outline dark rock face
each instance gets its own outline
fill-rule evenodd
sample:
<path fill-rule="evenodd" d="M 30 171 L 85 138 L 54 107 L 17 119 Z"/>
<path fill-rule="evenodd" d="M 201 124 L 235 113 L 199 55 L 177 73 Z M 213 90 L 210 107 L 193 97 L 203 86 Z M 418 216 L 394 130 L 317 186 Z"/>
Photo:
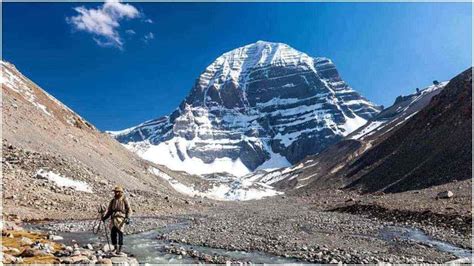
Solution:
<path fill-rule="evenodd" d="M 134 147 L 141 144 L 138 154 L 146 152 L 147 147 L 161 144 L 160 149 L 173 142 L 178 152 L 172 152 L 171 157 L 179 157 L 181 161 L 197 157 L 207 164 L 221 158 L 241 161 L 249 171 L 253 171 L 265 162 L 272 162 L 272 166 L 285 166 L 281 156 L 286 158 L 286 164 L 296 162 L 308 155 L 317 153 L 344 137 L 378 113 L 381 108 L 369 102 L 346 84 L 340 77 L 333 63 L 328 58 L 313 58 L 284 44 L 263 42 L 259 41 L 224 54 L 208 67 L 197 80 L 189 95 L 172 115 L 148 122 L 131 129 L 114 134 L 119 141 Z"/>

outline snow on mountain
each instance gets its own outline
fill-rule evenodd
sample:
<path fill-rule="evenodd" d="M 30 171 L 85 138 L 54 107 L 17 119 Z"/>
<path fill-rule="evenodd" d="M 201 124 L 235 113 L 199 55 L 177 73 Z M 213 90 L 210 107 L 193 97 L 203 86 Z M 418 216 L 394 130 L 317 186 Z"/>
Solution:
<path fill-rule="evenodd" d="M 193 197 L 204 197 L 217 200 L 232 201 L 242 201 L 262 199 L 263 198 L 283 194 L 283 192 L 277 191 L 270 186 L 265 184 L 242 179 L 220 180 L 216 182 L 209 182 L 210 186 L 207 190 L 202 191 L 191 186 L 186 185 L 173 178 L 164 172 L 152 167 L 148 170 L 153 174 L 167 181 L 177 192 Z"/>
<path fill-rule="evenodd" d="M 404 123 L 413 116 L 425 106 L 426 106 L 433 96 L 438 95 L 447 84 L 447 80 L 436 85 L 432 85 L 425 88 L 416 93 L 404 96 L 399 96 L 391 107 L 385 109 L 366 124 L 348 136 L 348 138 L 362 140 L 369 137 L 375 133 L 382 134 L 389 131 L 398 126 Z"/>
<path fill-rule="evenodd" d="M 285 44 L 259 41 L 223 54 L 207 67 L 197 80 L 189 95 L 171 115 L 149 121 L 132 128 L 116 132 L 109 132 L 129 149 L 146 159 L 173 169 L 201 175 L 224 172 L 238 176 L 242 176 L 256 170 L 287 167 L 309 155 L 318 153 L 329 145 L 338 141 L 366 123 L 371 118 L 379 112 L 380 108 L 362 97 L 342 80 L 331 60 L 321 57 L 315 58 L 296 50 Z"/>

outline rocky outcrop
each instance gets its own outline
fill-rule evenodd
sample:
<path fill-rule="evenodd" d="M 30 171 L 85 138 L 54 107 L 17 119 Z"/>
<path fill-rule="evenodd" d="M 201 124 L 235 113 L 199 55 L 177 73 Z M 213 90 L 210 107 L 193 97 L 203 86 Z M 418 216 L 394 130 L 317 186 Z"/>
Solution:
<path fill-rule="evenodd" d="M 259 42 L 235 49 L 219 57 L 200 75 L 188 96 L 174 112 L 169 116 L 146 122 L 136 127 L 118 132 L 111 132 L 119 141 L 146 159 L 166 165 L 173 169 L 202 174 L 222 171 L 238 175 L 242 175 L 257 169 L 287 166 L 300 160 L 308 155 L 317 153 L 355 130 L 380 111 L 380 107 L 374 105 L 361 96 L 343 81 L 331 60 L 324 58 L 314 58 L 296 50 L 285 44 L 259 41 Z"/>

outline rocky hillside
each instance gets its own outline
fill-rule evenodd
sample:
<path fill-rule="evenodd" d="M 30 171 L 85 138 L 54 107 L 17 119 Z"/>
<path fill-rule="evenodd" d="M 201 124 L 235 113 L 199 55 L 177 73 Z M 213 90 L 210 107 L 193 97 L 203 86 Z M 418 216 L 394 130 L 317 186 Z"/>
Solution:
<path fill-rule="evenodd" d="M 179 210 L 186 207 L 185 200 L 168 183 L 150 172 L 151 163 L 143 160 L 126 149 L 107 134 L 99 132 L 89 123 L 24 76 L 10 63 L 2 62 L 3 119 L 2 123 L 3 141 L 3 155 L 2 162 L 3 170 L 4 212 L 18 215 L 23 218 L 40 218 L 45 217 L 68 218 L 72 217 L 77 218 L 93 215 L 99 203 L 106 203 L 111 195 L 112 188 L 116 185 L 123 185 L 127 190 L 138 213 L 149 213 Z M 154 166 L 165 171 L 162 167 Z M 170 171 L 170 175 L 177 175 Z"/>
<path fill-rule="evenodd" d="M 376 115 L 364 125 L 347 136 L 342 140 L 330 146 L 317 155 L 309 156 L 292 167 L 280 169 L 272 171 L 260 171 L 245 177 L 249 179 L 259 181 L 276 187 L 280 189 L 286 190 L 305 187 L 312 182 L 316 188 L 340 187 L 345 185 L 344 181 L 340 176 L 340 170 L 353 160 L 381 142 L 392 134 L 428 104 L 433 97 L 441 92 L 448 82 L 443 82 L 437 85 L 430 86 L 410 95 L 403 96 L 399 96 L 392 106 L 386 108 Z"/>
<path fill-rule="evenodd" d="M 365 154 L 350 165 L 346 176 L 347 180 L 355 180 L 347 187 L 356 188 L 365 192 L 383 191 L 388 192 L 397 192 L 424 188 L 453 181 L 471 179 L 472 169 L 472 117 L 471 113 L 472 95 L 472 69 L 468 69 L 454 78 L 448 83 L 443 91 L 432 99 L 428 106 L 423 109 L 388 138 Z"/>
<path fill-rule="evenodd" d="M 111 132 L 113 136 L 128 148 L 149 161 L 164 164 L 173 170 L 182 170 L 201 175 L 224 172 L 239 176 L 261 169 L 272 169 L 291 165 L 309 155 L 319 153 L 330 145 L 337 142 L 364 124 L 380 111 L 380 107 L 369 102 L 345 83 L 339 75 L 335 65 L 327 58 L 315 58 L 296 50 L 285 44 L 259 41 L 233 50 L 217 58 L 198 78 L 190 93 L 177 109 L 169 116 L 146 122 L 135 127 L 118 132 Z"/>

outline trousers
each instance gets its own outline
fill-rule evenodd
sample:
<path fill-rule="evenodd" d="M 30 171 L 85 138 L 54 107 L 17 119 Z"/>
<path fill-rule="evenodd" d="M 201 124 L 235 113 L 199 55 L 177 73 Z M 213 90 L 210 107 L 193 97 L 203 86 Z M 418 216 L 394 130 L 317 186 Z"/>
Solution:
<path fill-rule="evenodd" d="M 120 231 L 117 227 L 113 226 L 111 230 L 111 241 L 114 246 L 118 244 L 119 246 L 123 245 L 123 232 Z"/>

